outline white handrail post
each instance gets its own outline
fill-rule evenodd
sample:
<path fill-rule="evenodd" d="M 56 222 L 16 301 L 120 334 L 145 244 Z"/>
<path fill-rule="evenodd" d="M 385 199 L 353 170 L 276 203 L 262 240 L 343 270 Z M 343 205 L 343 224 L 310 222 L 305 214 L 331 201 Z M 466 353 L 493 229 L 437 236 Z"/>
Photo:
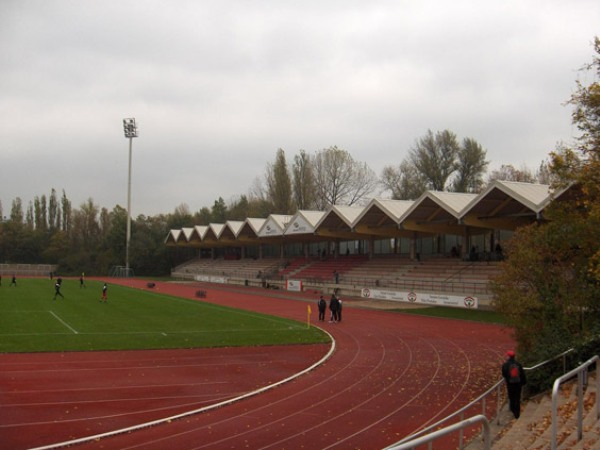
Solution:
<path fill-rule="evenodd" d="M 578 373 L 578 399 L 577 422 L 578 426 L 577 437 L 577 441 L 581 441 L 583 436 L 583 406 L 584 388 L 583 386 L 584 370 L 587 371 L 587 367 Z"/>
<path fill-rule="evenodd" d="M 496 411 L 496 424 L 500 426 L 500 414 L 502 403 L 502 394 L 501 396 L 502 388 L 503 384 L 499 384 L 497 388 L 497 392 Z"/>
<path fill-rule="evenodd" d="M 464 428 L 461 427 L 459 430 L 459 446 L 458 448 L 462 450 L 463 449 L 464 433 Z M 464 419 L 464 412 L 461 412 L 459 417 L 459 421 L 462 422 Z"/>
<path fill-rule="evenodd" d="M 600 369 L 598 366 L 598 360 L 596 360 L 596 419 L 600 419 L 600 400 L 598 397 L 600 394 Z"/>

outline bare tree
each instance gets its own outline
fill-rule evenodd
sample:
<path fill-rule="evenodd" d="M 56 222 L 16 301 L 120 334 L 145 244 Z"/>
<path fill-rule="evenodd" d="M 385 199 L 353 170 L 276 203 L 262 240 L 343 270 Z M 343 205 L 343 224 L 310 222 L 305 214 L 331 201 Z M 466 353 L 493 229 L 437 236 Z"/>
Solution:
<path fill-rule="evenodd" d="M 334 146 L 316 153 L 313 159 L 316 189 L 316 208 L 324 210 L 329 206 L 338 204 L 351 205 L 359 203 L 375 190 L 378 184 L 377 175 L 364 163 L 355 161 L 347 151 Z"/>
<path fill-rule="evenodd" d="M 535 177 L 538 183 L 552 185 L 557 181 L 557 176 L 552 172 L 550 164 L 548 161 L 544 160 L 540 164 L 536 172 Z"/>
<path fill-rule="evenodd" d="M 516 169 L 514 166 L 510 165 L 503 165 L 498 169 L 494 170 L 489 174 L 488 179 L 488 183 L 496 180 L 505 181 L 511 181 L 533 183 L 536 181 L 535 175 L 533 174 L 531 170 L 524 166 L 520 169 Z"/>
<path fill-rule="evenodd" d="M 389 166 L 385 166 L 382 172 L 381 179 L 381 184 L 385 190 L 389 190 L 392 194 L 392 198 L 398 200 L 416 200 L 427 188 L 427 181 L 411 163 L 406 159 L 397 167 Z"/>

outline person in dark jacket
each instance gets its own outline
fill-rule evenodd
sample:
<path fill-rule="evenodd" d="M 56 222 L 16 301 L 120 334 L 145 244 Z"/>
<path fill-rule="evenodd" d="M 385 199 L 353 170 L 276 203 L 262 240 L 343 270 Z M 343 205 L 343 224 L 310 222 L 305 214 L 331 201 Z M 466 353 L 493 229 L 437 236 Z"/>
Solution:
<path fill-rule="evenodd" d="M 327 302 L 324 300 L 323 295 L 321 295 L 317 303 L 318 303 L 319 321 L 324 321 L 325 319 L 325 314 L 327 306 Z"/>
<path fill-rule="evenodd" d="M 338 321 L 339 302 L 336 293 L 334 292 L 331 297 L 329 305 L 329 308 L 331 312 L 331 317 L 329 322 L 332 323 L 337 323 Z"/>
<path fill-rule="evenodd" d="M 61 287 L 61 283 L 57 281 L 54 286 L 55 288 L 55 294 L 53 300 L 56 300 L 57 297 L 60 297 L 64 299 L 64 297 L 62 293 L 60 291 Z"/>
<path fill-rule="evenodd" d="M 516 360 L 514 350 L 509 350 L 506 354 L 506 360 L 502 366 L 502 375 L 506 383 L 510 409 L 516 419 L 520 418 L 520 409 L 521 391 L 523 386 L 526 385 L 526 376 L 522 365 Z"/>

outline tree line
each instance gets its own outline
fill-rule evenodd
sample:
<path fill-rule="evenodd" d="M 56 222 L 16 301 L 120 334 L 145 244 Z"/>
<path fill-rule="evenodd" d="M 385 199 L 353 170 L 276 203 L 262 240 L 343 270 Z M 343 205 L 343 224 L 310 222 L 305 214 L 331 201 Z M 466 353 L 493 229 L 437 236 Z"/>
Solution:
<path fill-rule="evenodd" d="M 484 177 L 487 166 L 486 151 L 473 138 L 465 138 L 460 146 L 456 135 L 449 130 L 430 132 L 416 141 L 407 158 L 398 167 L 386 166 L 379 178 L 367 164 L 356 160 L 346 150 L 333 146 L 310 154 L 303 150 L 294 155 L 290 167 L 284 149 L 278 149 L 273 162 L 267 163 L 263 176 L 256 178 L 248 193 L 235 198 L 227 203 L 220 196 L 211 206 L 192 213 L 186 204 L 177 205 L 172 213 L 133 218 L 130 251 L 131 265 L 139 275 L 168 274 L 171 267 L 189 255 L 169 251 L 163 244 L 169 230 L 254 217 L 266 217 L 270 214 L 292 214 L 299 210 L 324 210 L 331 205 L 349 205 L 360 204 L 383 192 L 395 199 L 415 199 L 427 189 L 478 192 L 485 186 Z M 111 266 L 122 265 L 125 243 L 127 211 L 118 205 L 111 210 L 98 206 L 91 197 L 76 209 L 64 190 L 59 195 L 53 187 L 50 193 L 37 196 L 25 206 L 19 196 L 12 201 L 9 215 L 5 217 L 0 206 L 0 261 L 6 263 L 57 263 L 65 273 L 107 273 Z M 535 174 L 527 169 L 516 169 L 510 165 L 488 174 L 488 182 L 494 179 L 543 182 L 542 170 Z"/>

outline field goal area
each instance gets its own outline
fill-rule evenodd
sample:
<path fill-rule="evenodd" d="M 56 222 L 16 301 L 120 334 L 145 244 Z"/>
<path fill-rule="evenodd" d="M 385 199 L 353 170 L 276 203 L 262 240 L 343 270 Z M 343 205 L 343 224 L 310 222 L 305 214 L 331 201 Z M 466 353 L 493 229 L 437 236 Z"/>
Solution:
<path fill-rule="evenodd" d="M 115 277 L 126 278 L 135 276 L 134 270 L 132 268 L 128 268 L 124 266 L 114 266 L 110 269 L 109 274 L 110 277 Z"/>

